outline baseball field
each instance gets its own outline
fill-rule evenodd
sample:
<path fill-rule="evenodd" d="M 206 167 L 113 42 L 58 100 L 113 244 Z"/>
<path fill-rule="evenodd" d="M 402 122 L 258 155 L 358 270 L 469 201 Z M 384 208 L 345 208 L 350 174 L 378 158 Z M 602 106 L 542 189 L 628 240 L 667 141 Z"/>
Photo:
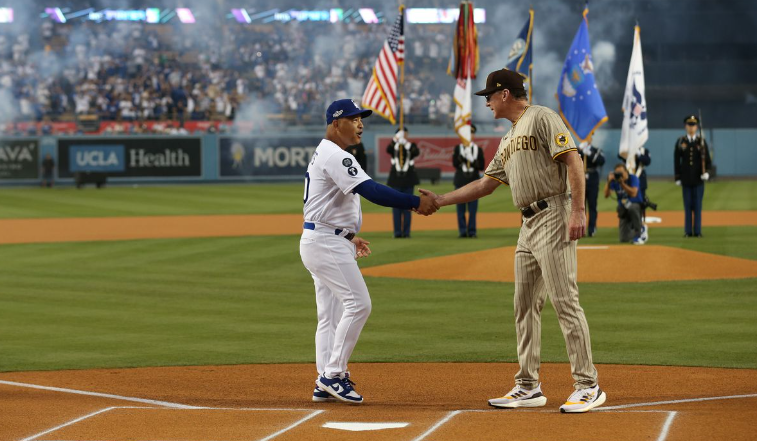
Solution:
<path fill-rule="evenodd" d="M 488 409 L 485 400 L 508 392 L 517 368 L 512 303 L 512 268 L 519 218 L 506 187 L 480 202 L 478 239 L 458 239 L 454 206 L 429 217 L 414 216 L 411 239 L 392 239 L 390 210 L 364 202 L 364 237 L 371 241 L 372 256 L 359 260 L 373 299 L 373 311 L 352 358 L 351 373 L 366 401 L 360 406 L 310 402 L 315 373 L 313 336 L 316 320 L 313 282 L 299 259 L 302 184 L 109 187 L 103 190 L 0 188 L 0 441 L 128 441 L 385 440 L 441 441 L 460 440 L 754 440 L 757 398 L 757 180 L 710 182 L 704 194 L 703 238 L 683 238 L 681 189 L 668 182 L 652 181 L 648 193 L 661 211 L 649 212 L 650 242 L 643 246 L 618 244 L 614 200 L 600 200 L 599 235 L 579 241 L 579 289 L 591 330 L 594 359 L 608 400 L 603 407 L 585 415 L 563 415 L 557 410 L 573 389 L 564 341 L 550 304 L 543 311 L 542 380 L 548 404 L 537 410 Z M 438 193 L 452 189 L 450 183 L 426 187 Z"/>

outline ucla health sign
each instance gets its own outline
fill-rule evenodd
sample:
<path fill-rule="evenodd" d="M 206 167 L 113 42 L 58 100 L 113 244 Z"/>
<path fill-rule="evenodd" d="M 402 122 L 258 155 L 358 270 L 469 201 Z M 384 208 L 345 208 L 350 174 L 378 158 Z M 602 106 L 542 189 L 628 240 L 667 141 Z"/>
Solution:
<path fill-rule="evenodd" d="M 69 150 L 69 168 L 71 172 L 125 172 L 125 147 L 122 145 L 72 145 Z"/>
<path fill-rule="evenodd" d="M 106 173 L 110 177 L 202 177 L 202 155 L 200 138 L 192 137 L 170 138 L 142 138 L 133 136 L 128 138 L 58 139 L 58 175 L 62 178 L 71 178 L 77 173 L 90 172 Z"/>

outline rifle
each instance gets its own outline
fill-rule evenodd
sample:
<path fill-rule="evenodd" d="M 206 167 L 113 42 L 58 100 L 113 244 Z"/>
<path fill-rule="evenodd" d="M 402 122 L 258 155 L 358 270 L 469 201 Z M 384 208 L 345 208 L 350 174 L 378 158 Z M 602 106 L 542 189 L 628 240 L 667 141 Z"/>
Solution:
<path fill-rule="evenodd" d="M 705 142 L 705 133 L 703 129 L 702 118 L 701 113 L 701 109 L 702 108 L 698 109 L 699 115 L 699 130 L 702 143 L 700 150 L 701 162 L 701 166 L 702 174 L 706 173 L 706 164 L 705 157 L 707 148 Z"/>

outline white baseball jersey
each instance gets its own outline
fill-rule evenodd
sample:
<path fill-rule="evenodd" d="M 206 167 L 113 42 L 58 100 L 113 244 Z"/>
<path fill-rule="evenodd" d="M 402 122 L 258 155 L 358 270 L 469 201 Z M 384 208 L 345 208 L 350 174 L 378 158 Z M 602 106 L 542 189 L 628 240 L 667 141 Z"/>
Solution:
<path fill-rule="evenodd" d="M 347 229 L 353 232 L 359 232 L 362 219 L 360 203 L 360 196 L 352 192 L 359 184 L 371 179 L 361 168 L 354 156 L 329 140 L 323 139 L 318 146 L 308 167 L 305 180 L 304 201 L 304 218 L 306 222 L 313 222 L 325 224 L 338 228 Z"/>

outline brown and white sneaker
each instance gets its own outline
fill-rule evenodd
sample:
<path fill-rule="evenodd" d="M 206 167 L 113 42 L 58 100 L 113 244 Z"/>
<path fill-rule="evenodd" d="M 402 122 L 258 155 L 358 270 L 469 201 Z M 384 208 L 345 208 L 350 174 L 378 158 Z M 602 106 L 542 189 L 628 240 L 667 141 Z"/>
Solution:
<path fill-rule="evenodd" d="M 539 407 L 544 406 L 548 400 L 543 394 L 539 384 L 536 388 L 531 390 L 525 389 L 520 386 L 516 386 L 509 392 L 505 396 L 488 400 L 489 405 L 500 408 Z"/>

